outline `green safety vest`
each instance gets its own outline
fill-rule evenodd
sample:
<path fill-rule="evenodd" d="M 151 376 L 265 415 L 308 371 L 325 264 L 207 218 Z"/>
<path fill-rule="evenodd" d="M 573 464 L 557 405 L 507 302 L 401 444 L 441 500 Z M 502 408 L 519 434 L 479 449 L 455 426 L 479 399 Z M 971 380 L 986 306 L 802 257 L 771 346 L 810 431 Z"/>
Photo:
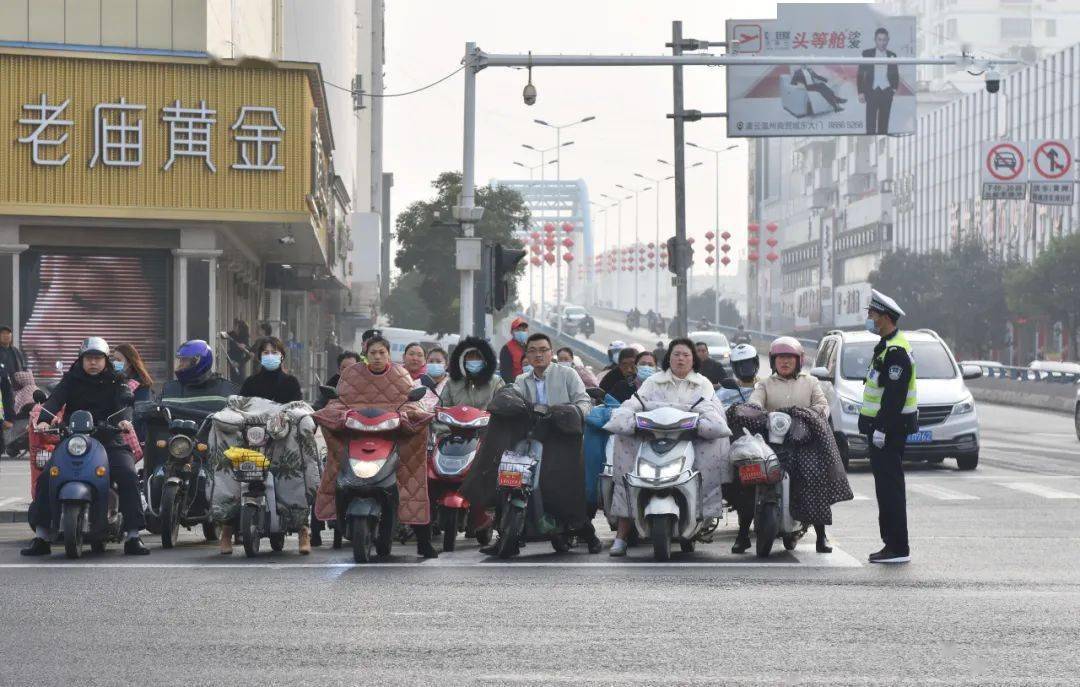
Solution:
<path fill-rule="evenodd" d="M 897 331 L 894 337 L 888 341 L 886 346 L 876 358 L 871 362 L 865 382 L 863 398 L 860 415 L 870 418 L 875 418 L 879 413 L 884 389 L 879 382 L 879 377 L 875 370 L 875 366 L 882 367 L 887 352 L 891 348 L 898 347 L 904 349 L 907 353 L 911 362 L 911 375 L 906 398 L 902 414 L 913 414 L 917 412 L 917 384 L 914 359 L 911 346 L 901 331 Z"/>

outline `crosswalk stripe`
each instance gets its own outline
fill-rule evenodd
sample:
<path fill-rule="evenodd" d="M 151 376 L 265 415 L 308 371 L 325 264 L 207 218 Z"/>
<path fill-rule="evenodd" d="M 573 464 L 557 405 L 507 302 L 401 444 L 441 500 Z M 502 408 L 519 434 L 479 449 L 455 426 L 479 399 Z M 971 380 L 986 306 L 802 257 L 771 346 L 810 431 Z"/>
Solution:
<path fill-rule="evenodd" d="M 940 500 L 978 500 L 979 497 L 956 491 L 935 485 L 923 483 L 909 483 L 907 489 Z"/>
<path fill-rule="evenodd" d="M 851 500 L 857 501 L 861 501 L 870 500 L 870 497 L 864 495 L 857 492 L 853 492 L 853 499 Z"/>
<path fill-rule="evenodd" d="M 1080 499 L 1080 494 L 1060 490 L 1030 482 L 997 482 L 999 486 L 1049 499 Z"/>
<path fill-rule="evenodd" d="M 8 505 L 13 504 L 22 500 L 22 497 L 10 497 L 6 498 L 0 499 L 0 508 Z"/>

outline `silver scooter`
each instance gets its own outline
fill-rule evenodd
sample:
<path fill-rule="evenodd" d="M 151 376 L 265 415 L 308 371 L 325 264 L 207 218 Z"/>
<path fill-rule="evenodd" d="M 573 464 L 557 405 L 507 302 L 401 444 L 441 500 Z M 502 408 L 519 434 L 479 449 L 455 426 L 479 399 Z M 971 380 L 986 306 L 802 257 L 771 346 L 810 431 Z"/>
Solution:
<path fill-rule="evenodd" d="M 635 413 L 636 431 L 642 436 L 634 471 L 625 476 L 635 525 L 640 535 L 652 540 L 655 561 L 669 561 L 671 541 L 678 541 L 683 552 L 694 552 L 696 539 L 706 523 L 703 518 L 702 476 L 696 468 L 693 442 L 700 415 L 692 410 L 704 399 L 700 399 L 687 411 L 666 407 Z"/>
<path fill-rule="evenodd" d="M 755 502 L 754 523 L 756 543 L 756 555 L 761 558 L 768 558 L 777 537 L 781 539 L 786 550 L 793 550 L 808 528 L 807 524 L 795 520 L 790 514 L 790 498 L 791 490 L 790 477 L 780 466 L 779 460 L 775 453 L 760 460 L 737 462 L 735 466 L 742 488 L 755 489 Z M 781 412 L 769 412 L 767 421 L 768 443 L 774 451 L 784 451 L 792 424 L 792 416 Z"/>

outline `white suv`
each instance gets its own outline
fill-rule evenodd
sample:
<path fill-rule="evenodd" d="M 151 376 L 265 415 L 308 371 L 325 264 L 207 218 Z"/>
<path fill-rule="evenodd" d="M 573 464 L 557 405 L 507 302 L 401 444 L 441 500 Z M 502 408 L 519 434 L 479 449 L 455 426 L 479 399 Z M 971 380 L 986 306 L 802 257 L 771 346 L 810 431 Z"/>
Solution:
<path fill-rule="evenodd" d="M 978 466 L 980 441 L 978 418 L 973 397 L 964 381 L 982 376 L 981 368 L 973 365 L 958 365 L 945 342 L 934 331 L 923 329 L 903 332 L 912 346 L 916 369 L 919 416 L 919 430 L 908 437 L 904 460 L 940 463 L 947 457 L 955 458 L 959 470 L 973 470 Z M 830 331 L 820 341 L 817 355 L 811 374 L 821 381 L 831 407 L 831 422 L 846 467 L 850 459 L 868 458 L 868 438 L 858 431 L 858 422 L 865 376 L 880 337 L 865 331 L 850 332 Z"/>

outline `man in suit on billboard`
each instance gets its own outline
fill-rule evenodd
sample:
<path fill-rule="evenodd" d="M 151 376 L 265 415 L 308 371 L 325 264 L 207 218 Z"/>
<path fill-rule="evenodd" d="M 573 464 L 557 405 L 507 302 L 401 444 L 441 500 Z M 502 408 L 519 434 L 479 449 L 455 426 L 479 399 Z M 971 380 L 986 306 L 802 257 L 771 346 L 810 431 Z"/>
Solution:
<path fill-rule="evenodd" d="M 893 97 L 899 86 L 899 72 L 897 64 L 859 65 L 857 77 L 857 90 L 860 103 L 866 104 L 866 134 L 871 135 L 877 134 L 881 135 L 888 134 L 889 121 Z M 862 52 L 862 57 L 896 57 L 896 54 L 888 50 L 889 34 L 885 28 L 878 28 L 874 34 L 875 47 Z"/>

